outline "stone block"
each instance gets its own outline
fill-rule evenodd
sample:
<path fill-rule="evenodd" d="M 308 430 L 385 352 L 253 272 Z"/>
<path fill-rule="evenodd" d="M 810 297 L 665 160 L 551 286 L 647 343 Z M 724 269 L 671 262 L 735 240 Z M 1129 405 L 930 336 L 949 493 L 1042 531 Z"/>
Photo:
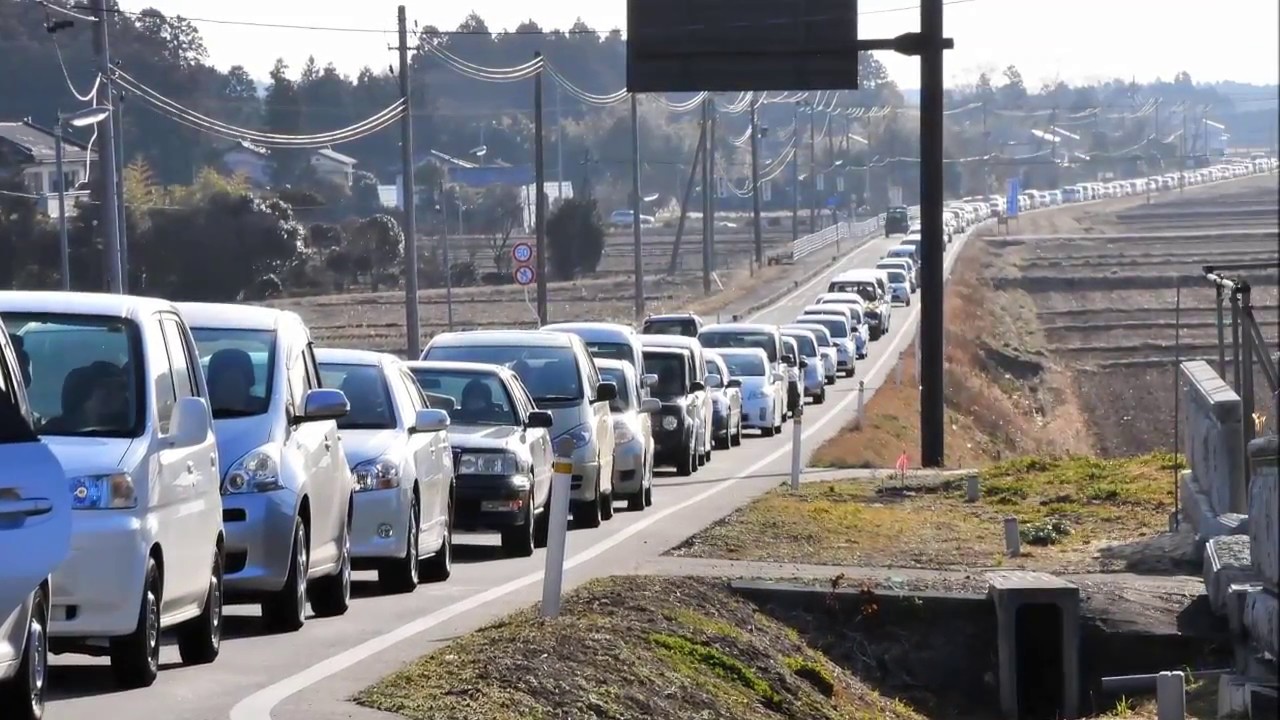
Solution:
<path fill-rule="evenodd" d="M 1179 480 L 1180 513 L 1184 522 L 1189 522 L 1198 542 L 1198 550 L 1203 551 L 1203 546 L 1210 538 L 1227 535 L 1248 535 L 1248 516 L 1234 513 L 1216 514 L 1213 510 L 1211 502 L 1195 476 L 1189 471 L 1183 471 Z"/>
<path fill-rule="evenodd" d="M 1280 657 L 1280 601 L 1275 593 L 1265 590 L 1249 593 L 1245 601 L 1244 616 L 1244 625 L 1248 632 L 1250 642 L 1256 647 L 1274 657 Z"/>
<path fill-rule="evenodd" d="M 1274 435 L 1252 441 L 1249 445 L 1252 468 L 1249 501 L 1250 521 L 1248 525 L 1252 548 L 1252 559 L 1254 570 L 1263 584 L 1275 593 L 1280 587 L 1280 475 L 1277 471 L 1277 457 L 1280 452 L 1280 438 Z"/>
<path fill-rule="evenodd" d="M 1203 577 L 1212 609 L 1219 616 L 1227 617 L 1230 586 L 1234 584 L 1249 583 L 1254 577 L 1251 564 L 1249 537 L 1241 535 L 1213 537 L 1206 544 L 1203 562 Z"/>
<path fill-rule="evenodd" d="M 1242 403 L 1237 393 L 1205 361 L 1188 361 L 1180 366 L 1180 391 L 1183 397 L 1182 410 L 1183 444 L 1190 468 L 1206 492 L 1215 514 L 1247 512 L 1247 504 L 1242 431 Z"/>

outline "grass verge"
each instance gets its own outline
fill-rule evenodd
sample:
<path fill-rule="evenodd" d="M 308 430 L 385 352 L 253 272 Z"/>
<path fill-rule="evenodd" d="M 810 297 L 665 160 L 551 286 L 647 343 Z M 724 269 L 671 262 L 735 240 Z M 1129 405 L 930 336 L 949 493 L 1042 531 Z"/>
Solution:
<path fill-rule="evenodd" d="M 1186 558 L 1159 541 L 1142 538 L 1162 537 L 1172 505 L 1173 472 L 1181 460 L 1159 453 L 1123 459 L 1108 460 L 1082 456 L 1032 457 L 1004 461 L 979 471 L 980 497 L 976 503 L 966 502 L 966 479 L 911 482 L 902 488 L 867 479 L 806 483 L 797 494 L 784 487 L 776 489 L 689 539 L 673 553 L 681 556 L 772 562 L 935 568 L 1014 566 L 1065 572 L 1113 571 L 1122 569 L 1156 571 L 1178 567 Z M 1019 558 L 1004 558 L 1003 519 L 1011 516 L 1019 519 L 1024 553 Z"/>
<path fill-rule="evenodd" d="M 791 718 L 846 720 L 916 720 L 922 717 L 904 703 L 881 696 L 804 644 L 797 633 L 758 612 L 754 606 L 730 593 L 721 581 L 678 578 L 618 577 L 593 581 L 567 596 L 560 619 L 543 620 L 530 608 L 453 642 L 361 692 L 355 700 L 365 706 L 422 720 L 536 720 L 556 718 L 643 718 L 653 720 Z"/>

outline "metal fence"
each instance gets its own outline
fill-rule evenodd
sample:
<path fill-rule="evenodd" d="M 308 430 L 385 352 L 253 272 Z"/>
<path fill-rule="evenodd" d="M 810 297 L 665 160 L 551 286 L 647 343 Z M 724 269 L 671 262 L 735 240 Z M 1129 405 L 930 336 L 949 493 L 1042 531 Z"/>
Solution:
<path fill-rule="evenodd" d="M 848 240 L 853 242 L 849 249 L 860 245 L 882 228 L 885 215 L 881 214 L 875 217 L 859 222 L 841 222 L 797 239 L 792 245 L 789 260 L 793 262 L 824 248 L 842 241 Z M 919 219 L 919 207 L 911 207 L 908 212 L 913 221 Z"/>

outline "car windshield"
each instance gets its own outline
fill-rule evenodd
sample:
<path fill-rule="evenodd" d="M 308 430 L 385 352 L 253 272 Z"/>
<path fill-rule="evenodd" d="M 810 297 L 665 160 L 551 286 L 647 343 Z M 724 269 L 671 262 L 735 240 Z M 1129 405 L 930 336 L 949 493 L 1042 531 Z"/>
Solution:
<path fill-rule="evenodd" d="M 840 281 L 831 283 L 829 288 L 829 292 L 834 293 L 855 293 L 867 301 L 873 301 L 877 299 L 879 293 L 877 285 L 873 282 L 869 281 Z"/>
<path fill-rule="evenodd" d="M 734 354 L 730 353 L 722 356 L 732 375 L 739 376 L 762 377 L 766 375 L 766 365 L 763 358 L 754 354 Z"/>
<path fill-rule="evenodd" d="M 424 360 L 457 361 L 504 365 L 515 371 L 536 404 L 580 401 L 583 397 L 583 389 L 576 357 L 572 348 L 560 346 L 451 345 L 430 347 Z"/>
<path fill-rule="evenodd" d="M 321 386 L 341 390 L 347 397 L 350 407 L 348 414 L 337 420 L 337 428 L 349 430 L 372 429 L 391 429 L 397 427 L 393 403 L 384 373 L 380 367 L 371 365 L 328 363 L 319 363 Z"/>
<path fill-rule="evenodd" d="M 599 368 L 602 382 L 610 382 L 615 384 L 617 388 L 617 397 L 610 402 L 610 411 L 615 412 L 626 412 L 633 409 L 634 402 L 631 393 L 631 389 L 628 384 L 625 372 L 619 368 Z"/>
<path fill-rule="evenodd" d="M 830 347 L 834 345 L 833 341 L 829 332 L 823 328 L 801 328 L 808 332 L 812 332 L 816 338 L 819 347 Z"/>
<path fill-rule="evenodd" d="M 802 356 L 809 357 L 815 357 L 818 353 L 816 344 L 812 338 L 806 335 L 790 335 L 789 337 L 793 338 L 799 347 L 799 351 Z"/>
<path fill-rule="evenodd" d="M 669 319 L 665 320 L 646 320 L 641 331 L 645 334 L 666 335 L 677 335 L 687 337 L 698 337 L 698 328 L 696 322 L 691 319 Z"/>
<path fill-rule="evenodd" d="M 687 391 L 686 375 L 688 364 L 683 355 L 675 353 L 644 353 L 644 360 L 646 372 L 657 375 L 657 382 L 650 387 L 651 395 L 660 400 L 673 400 L 684 396 Z"/>
<path fill-rule="evenodd" d="M 140 332 L 135 322 L 119 318 L 46 314 L 8 313 L 3 318 L 6 331 L 20 338 L 31 373 L 27 394 L 35 420 L 35 431 L 42 436 L 137 437 L 145 425 L 146 396 Z"/>
<path fill-rule="evenodd" d="M 891 283 L 906 284 L 907 280 L 906 274 L 899 270 L 888 270 L 887 272 Z"/>
<path fill-rule="evenodd" d="M 741 332 L 736 331 L 716 331 L 712 332 L 704 332 L 699 335 L 699 340 L 705 347 L 716 348 L 756 348 L 764 350 L 770 362 L 774 363 L 778 362 L 778 345 L 776 336 L 769 333 Z"/>
<path fill-rule="evenodd" d="M 508 426 L 520 426 L 506 387 L 497 375 L 490 373 L 413 368 L 411 372 L 425 393 L 451 398 L 454 406 L 447 411 L 453 424 Z"/>
<path fill-rule="evenodd" d="M 588 350 L 592 357 L 598 359 L 611 359 L 623 361 L 634 365 L 634 350 L 632 345 L 620 343 L 586 342 Z"/>
<path fill-rule="evenodd" d="M 252 416 L 266 413 L 269 407 L 273 383 L 276 337 L 274 332 L 267 330 L 253 330 L 192 327 L 192 334 L 197 346 L 209 391 L 212 416 L 216 419 Z"/>
<path fill-rule="evenodd" d="M 832 316 L 827 317 L 817 316 L 812 316 L 804 319 L 804 322 L 822 325 L 830 334 L 834 339 L 843 339 L 849 336 L 847 324 L 843 319 Z"/>

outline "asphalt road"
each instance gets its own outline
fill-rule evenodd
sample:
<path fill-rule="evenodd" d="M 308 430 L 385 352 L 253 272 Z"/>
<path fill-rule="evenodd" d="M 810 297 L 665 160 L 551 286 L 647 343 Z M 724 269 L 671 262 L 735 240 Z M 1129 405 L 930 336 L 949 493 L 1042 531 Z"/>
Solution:
<path fill-rule="evenodd" d="M 300 633 L 265 635 L 252 607 L 227 607 L 226 634 L 220 658 L 212 665 L 188 668 L 178 664 L 176 646 L 163 648 L 161 676 L 150 689 L 116 692 L 104 660 L 75 655 L 53 657 L 48 720 L 94 720 L 148 716 L 158 710 L 168 720 L 327 720 L 389 717 L 346 702 L 355 692 L 411 660 L 456 637 L 539 599 L 545 552 L 523 559 L 503 559 L 492 536 L 459 537 L 453 577 L 441 585 L 423 585 L 412 595 L 378 596 L 370 574 L 357 573 L 353 606 L 344 618 L 310 619 Z M 658 477 L 653 506 L 642 512 L 620 511 L 596 530 L 571 530 L 568 537 L 566 585 L 570 587 L 594 577 L 632 570 L 789 477 L 791 423 L 775 438 L 748 436 L 741 447 L 715 453 L 710 464 L 689 478 Z M 891 333 L 871 345 L 870 357 L 859 362 L 856 376 L 829 387 L 826 404 L 806 407 L 803 429 L 806 454 L 848 422 L 856 409 L 858 380 L 867 383 L 866 399 L 883 382 L 916 329 L 920 306 L 918 299 L 909 307 L 895 307 Z M 750 321 L 778 323 L 791 321 L 824 287 L 830 275 L 855 267 L 872 267 L 895 241 L 878 238 L 859 248 L 773 305 L 748 317 Z M 966 237 L 958 237 L 946 254 L 947 275 Z"/>

